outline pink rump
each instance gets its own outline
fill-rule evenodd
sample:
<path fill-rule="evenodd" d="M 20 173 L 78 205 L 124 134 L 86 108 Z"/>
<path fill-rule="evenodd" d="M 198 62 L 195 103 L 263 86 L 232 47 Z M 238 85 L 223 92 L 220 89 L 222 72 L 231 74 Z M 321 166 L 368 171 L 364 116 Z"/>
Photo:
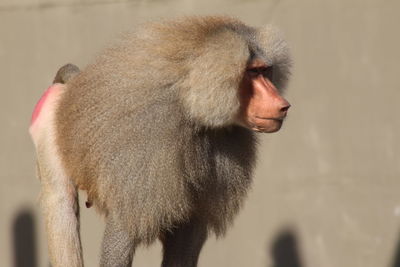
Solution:
<path fill-rule="evenodd" d="M 55 84 L 51 86 L 44 92 L 44 93 L 37 103 L 33 111 L 31 119 L 31 125 L 34 123 L 39 116 L 42 108 L 44 104 L 48 98 L 48 96 L 56 91 L 58 91 L 60 87 L 59 85 Z"/>

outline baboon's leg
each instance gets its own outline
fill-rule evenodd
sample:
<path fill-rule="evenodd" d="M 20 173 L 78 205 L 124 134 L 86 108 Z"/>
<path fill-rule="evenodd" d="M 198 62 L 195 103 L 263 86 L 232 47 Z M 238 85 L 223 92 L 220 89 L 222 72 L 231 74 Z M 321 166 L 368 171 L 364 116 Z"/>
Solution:
<path fill-rule="evenodd" d="M 161 240 L 163 244 L 164 254 L 162 263 L 162 267 L 196 267 L 200 251 L 206 239 L 207 235 L 206 225 L 202 222 L 195 220 L 190 221 L 190 222 L 183 224 L 172 230 L 172 232 L 166 232 Z"/>
<path fill-rule="evenodd" d="M 106 226 L 102 244 L 102 251 L 100 263 L 100 267 L 130 267 L 132 263 L 132 260 L 135 248 L 135 243 L 133 238 L 129 234 L 121 225 L 121 223 L 116 222 L 112 219 L 108 218 L 106 222 Z"/>
<path fill-rule="evenodd" d="M 44 215 L 47 235 L 50 261 L 52 266 L 57 267 L 69 266 L 72 267 L 83 267 L 83 260 L 79 229 L 79 206 L 77 189 L 69 177 L 64 173 L 56 154 L 49 154 L 48 159 L 43 155 L 39 153 L 38 158 L 42 160 L 42 164 L 37 164 L 37 173 L 41 180 L 42 189 L 41 192 L 41 207 Z"/>

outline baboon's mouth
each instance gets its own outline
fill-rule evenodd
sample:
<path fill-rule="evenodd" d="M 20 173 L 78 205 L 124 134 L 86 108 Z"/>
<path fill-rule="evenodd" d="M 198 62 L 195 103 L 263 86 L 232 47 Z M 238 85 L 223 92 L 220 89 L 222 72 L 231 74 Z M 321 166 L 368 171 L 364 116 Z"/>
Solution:
<path fill-rule="evenodd" d="M 256 132 L 263 133 L 273 133 L 279 131 L 283 123 L 283 119 L 282 118 L 276 119 L 278 118 L 269 118 L 267 119 L 261 119 L 261 123 L 260 120 L 258 123 L 254 123 L 251 125 L 251 129 Z"/>
<path fill-rule="evenodd" d="M 283 122 L 286 117 L 287 116 L 275 118 L 267 117 L 254 116 L 258 119 L 265 120 L 271 120 L 276 121 Z"/>

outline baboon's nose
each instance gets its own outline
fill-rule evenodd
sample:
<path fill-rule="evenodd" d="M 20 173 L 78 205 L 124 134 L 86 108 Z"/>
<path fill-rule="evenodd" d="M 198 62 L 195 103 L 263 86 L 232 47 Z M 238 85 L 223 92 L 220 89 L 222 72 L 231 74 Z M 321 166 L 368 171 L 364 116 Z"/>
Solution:
<path fill-rule="evenodd" d="M 287 114 L 288 110 L 291 106 L 289 102 L 286 99 L 282 98 L 282 100 L 280 104 L 279 113 L 280 111 L 281 116 L 285 117 Z"/>
<path fill-rule="evenodd" d="M 288 110 L 291 106 L 288 102 L 287 105 L 283 106 L 280 110 L 280 112 L 285 113 L 287 113 Z"/>

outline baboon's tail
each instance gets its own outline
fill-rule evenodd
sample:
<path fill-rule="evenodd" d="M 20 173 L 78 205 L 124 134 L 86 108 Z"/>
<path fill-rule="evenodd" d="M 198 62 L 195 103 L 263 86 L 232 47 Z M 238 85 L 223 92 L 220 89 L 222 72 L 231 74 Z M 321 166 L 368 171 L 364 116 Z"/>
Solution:
<path fill-rule="evenodd" d="M 60 83 L 64 84 L 68 82 L 69 80 L 75 76 L 80 73 L 80 69 L 75 65 L 71 64 L 66 64 L 58 70 L 54 79 L 53 83 Z"/>

